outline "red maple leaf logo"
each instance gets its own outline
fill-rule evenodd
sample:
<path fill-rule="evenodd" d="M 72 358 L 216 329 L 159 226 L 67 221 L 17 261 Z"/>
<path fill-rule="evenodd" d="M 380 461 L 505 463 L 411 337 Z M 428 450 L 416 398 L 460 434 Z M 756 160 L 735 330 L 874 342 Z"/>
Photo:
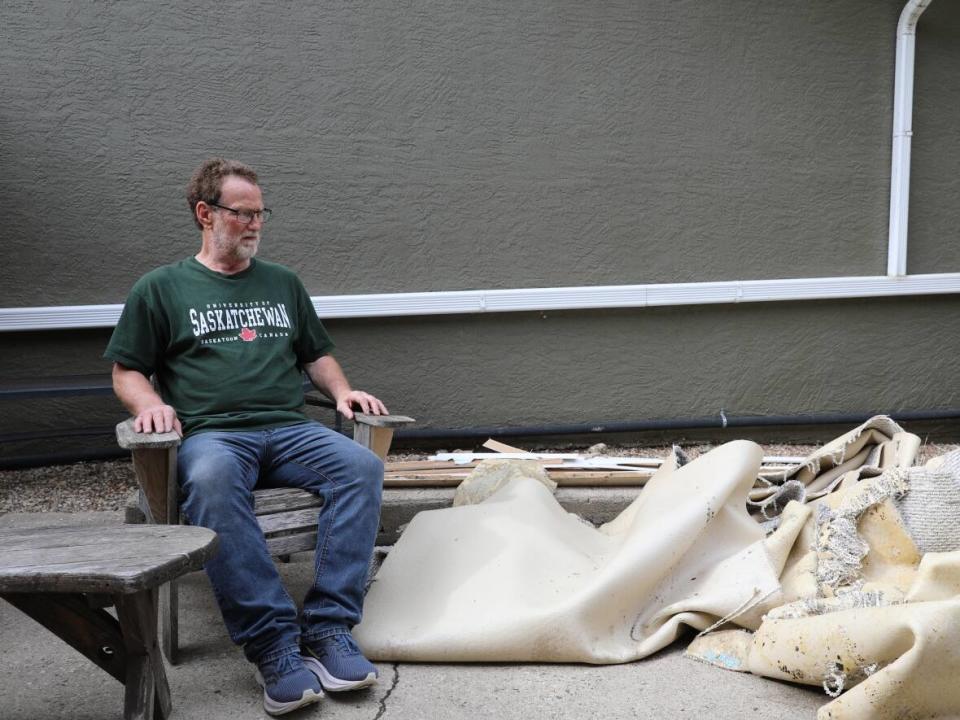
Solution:
<path fill-rule="evenodd" d="M 248 342 L 253 341 L 257 336 L 257 331 L 246 327 L 243 327 L 240 333 L 240 337 L 243 341 Z"/>

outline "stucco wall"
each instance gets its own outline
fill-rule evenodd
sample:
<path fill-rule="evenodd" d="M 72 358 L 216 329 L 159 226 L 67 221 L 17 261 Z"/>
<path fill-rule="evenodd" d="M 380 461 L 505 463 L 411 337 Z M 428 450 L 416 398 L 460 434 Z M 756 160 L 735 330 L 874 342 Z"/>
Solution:
<path fill-rule="evenodd" d="M 197 236 L 181 195 L 187 178 L 201 158 L 216 153 L 241 159 L 257 167 L 276 219 L 266 228 L 262 256 L 296 267 L 314 294 L 883 274 L 885 269 L 894 43 L 900 0 L 814 0 L 805 3 L 618 1 L 351 3 L 228 2 L 197 8 L 195 3 L 30 3 L 11 0 L 0 6 L 0 201 L 5 214 L 0 272 L 0 307 L 120 302 L 141 272 L 196 251 Z M 351 376 L 436 427 L 703 415 L 710 412 L 780 413 L 952 406 L 957 346 L 948 330 L 960 301 L 946 297 L 750 306 L 331 322 Z M 960 272 L 960 172 L 960 72 L 960 7 L 936 0 L 919 24 L 909 271 Z M 100 371 L 105 331 L 1 334 L 0 377 Z"/>
<path fill-rule="evenodd" d="M 894 35 L 899 1 L 688 3 L 624 0 L 600 2 L 226 3 L 29 3 L 11 1 L 0 8 L 3 177 L 0 204 L 6 211 L 0 307 L 119 302 L 137 274 L 193 251 L 197 239 L 181 195 L 187 176 L 209 153 L 239 157 L 260 169 L 269 203 L 277 210 L 263 253 L 298 268 L 316 294 L 868 274 L 884 271 Z M 953 2 L 934 2 L 920 27 L 915 187 L 923 198 L 911 217 L 911 270 L 960 269 L 960 249 L 943 250 L 943 232 L 957 228 L 959 13 Z"/>

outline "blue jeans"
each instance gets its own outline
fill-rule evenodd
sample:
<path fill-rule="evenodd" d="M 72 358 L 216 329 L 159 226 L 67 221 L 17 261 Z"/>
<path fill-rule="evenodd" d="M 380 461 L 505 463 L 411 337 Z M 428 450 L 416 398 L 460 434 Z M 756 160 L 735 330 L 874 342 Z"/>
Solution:
<path fill-rule="evenodd" d="M 300 643 L 348 631 L 361 619 L 364 585 L 378 528 L 383 478 L 383 462 L 368 449 L 316 422 L 308 422 L 254 431 L 204 432 L 188 437 L 179 449 L 178 466 L 182 512 L 191 524 L 210 528 L 219 534 L 219 551 L 205 567 L 230 636 L 250 661 L 270 660 L 296 651 Z M 302 619 L 298 624 L 296 605 L 284 588 L 256 519 L 252 492 L 255 487 L 296 487 L 321 496 L 324 505 L 319 509 L 314 581 L 304 600 Z"/>

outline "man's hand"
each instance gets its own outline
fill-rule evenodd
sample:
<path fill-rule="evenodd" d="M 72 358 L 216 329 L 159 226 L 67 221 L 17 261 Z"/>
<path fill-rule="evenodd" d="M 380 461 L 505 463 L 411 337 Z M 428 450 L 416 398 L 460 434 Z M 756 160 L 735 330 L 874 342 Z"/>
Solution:
<path fill-rule="evenodd" d="M 169 432 L 174 429 L 182 438 L 182 428 L 174 408 L 164 403 L 145 376 L 136 370 L 114 363 L 112 376 L 114 392 L 134 417 L 134 431 L 139 432 Z"/>
<path fill-rule="evenodd" d="M 354 418 L 354 407 L 365 413 L 375 415 L 387 415 L 388 411 L 384 404 L 376 397 L 368 393 L 357 390 L 351 390 L 337 401 L 337 411 L 349 420 Z"/>
<path fill-rule="evenodd" d="M 163 404 L 149 407 L 142 410 L 134 419 L 134 431 L 147 433 L 154 432 L 170 432 L 174 430 L 182 437 L 183 433 L 181 424 L 173 407 Z"/>

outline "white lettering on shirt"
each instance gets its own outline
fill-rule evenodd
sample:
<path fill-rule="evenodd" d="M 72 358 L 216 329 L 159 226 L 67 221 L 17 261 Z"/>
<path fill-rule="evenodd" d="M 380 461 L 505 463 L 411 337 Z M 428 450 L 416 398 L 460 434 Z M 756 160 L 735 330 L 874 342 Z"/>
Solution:
<path fill-rule="evenodd" d="M 188 315 L 193 334 L 205 344 L 231 342 L 241 339 L 238 331 L 244 328 L 265 327 L 269 329 L 278 329 L 291 330 L 292 326 L 284 304 L 265 301 L 234 303 L 205 303 L 204 309 L 189 308 Z M 282 338 L 289 337 L 289 332 L 258 332 L 255 338 Z"/>

